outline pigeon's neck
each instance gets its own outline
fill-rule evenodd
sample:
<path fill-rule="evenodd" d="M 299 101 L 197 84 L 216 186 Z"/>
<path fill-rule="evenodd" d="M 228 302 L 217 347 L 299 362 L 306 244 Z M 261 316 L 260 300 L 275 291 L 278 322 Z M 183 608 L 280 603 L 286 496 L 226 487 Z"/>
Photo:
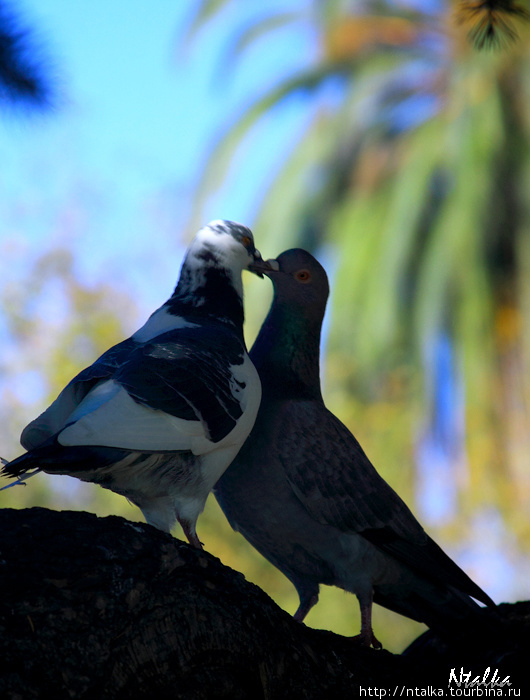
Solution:
<path fill-rule="evenodd" d="M 303 318 L 287 307 L 274 304 L 271 309 L 251 350 L 250 356 L 262 379 L 264 397 L 275 398 L 306 399 L 322 399 L 320 385 L 319 362 L 319 352 L 321 329 L 321 323 Z"/>
<path fill-rule="evenodd" d="M 244 315 L 242 293 L 235 287 L 232 272 L 222 267 L 212 266 L 198 269 L 193 266 L 188 266 L 184 262 L 178 283 L 171 297 L 166 304 L 170 312 L 183 317 L 191 321 L 200 320 L 213 323 L 219 322 L 224 325 L 229 325 L 243 340 L 243 329 Z"/>

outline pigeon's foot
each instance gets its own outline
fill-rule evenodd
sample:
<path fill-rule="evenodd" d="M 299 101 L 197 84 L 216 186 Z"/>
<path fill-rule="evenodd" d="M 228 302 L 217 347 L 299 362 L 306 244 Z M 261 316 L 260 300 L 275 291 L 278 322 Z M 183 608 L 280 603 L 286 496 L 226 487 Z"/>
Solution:
<path fill-rule="evenodd" d="M 359 643 L 363 646 L 372 647 L 375 649 L 383 649 L 382 645 L 375 636 L 372 627 L 372 602 L 368 603 L 360 603 L 361 617 L 361 630 L 360 634 L 352 638 L 355 642 Z"/>
<path fill-rule="evenodd" d="M 189 537 L 188 538 L 189 543 L 196 548 L 202 550 L 204 549 L 204 545 L 198 538 L 196 534 L 195 536 Z"/>
<path fill-rule="evenodd" d="M 203 543 L 199 539 L 196 532 L 194 525 L 189 521 L 179 518 L 178 520 L 187 539 L 190 544 L 198 549 L 204 549 Z"/>
<path fill-rule="evenodd" d="M 372 647 L 375 649 L 382 649 L 383 647 L 379 640 L 375 636 L 371 628 L 368 630 L 362 630 L 360 634 L 352 637 L 352 641 L 366 647 Z"/>

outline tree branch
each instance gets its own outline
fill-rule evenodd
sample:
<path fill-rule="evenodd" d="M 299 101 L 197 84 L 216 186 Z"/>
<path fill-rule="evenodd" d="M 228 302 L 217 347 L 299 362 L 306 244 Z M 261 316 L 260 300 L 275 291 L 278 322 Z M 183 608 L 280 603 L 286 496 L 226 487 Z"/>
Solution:
<path fill-rule="evenodd" d="M 451 654 L 428 634 L 419 640 L 406 658 L 357 646 L 352 640 L 298 624 L 261 590 L 211 556 L 149 526 L 114 517 L 100 518 L 83 512 L 58 512 L 36 508 L 0 511 L 0 698 L 104 699 L 148 699 L 285 698 L 357 698 L 360 688 L 424 687 L 435 684 L 446 688 Z M 492 660 L 515 673 L 525 667 L 528 650 L 519 639 L 530 615 L 530 605 L 506 606 L 516 623 L 518 640 L 511 649 L 493 650 L 492 655 L 468 660 L 479 665 L 481 674 Z M 465 656 L 459 656 L 458 667 L 467 663 Z"/>

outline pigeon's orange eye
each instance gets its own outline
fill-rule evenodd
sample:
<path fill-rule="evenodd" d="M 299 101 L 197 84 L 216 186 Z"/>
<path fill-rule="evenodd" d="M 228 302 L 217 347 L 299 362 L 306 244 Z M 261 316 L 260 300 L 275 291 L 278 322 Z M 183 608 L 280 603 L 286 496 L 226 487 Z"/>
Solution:
<path fill-rule="evenodd" d="M 304 283 L 311 281 L 311 275 L 309 271 L 305 269 L 303 269 L 298 271 L 295 275 L 295 277 L 299 282 Z"/>
<path fill-rule="evenodd" d="M 248 236 L 243 236 L 241 240 L 243 246 L 247 248 L 250 245 L 251 241 L 250 237 Z"/>

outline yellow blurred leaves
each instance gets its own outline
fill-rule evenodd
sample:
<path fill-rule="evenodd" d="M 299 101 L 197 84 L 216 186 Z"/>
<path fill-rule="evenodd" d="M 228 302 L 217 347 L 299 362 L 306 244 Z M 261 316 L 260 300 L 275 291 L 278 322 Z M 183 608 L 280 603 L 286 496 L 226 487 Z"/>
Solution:
<path fill-rule="evenodd" d="M 399 17 L 375 15 L 340 16 L 327 29 L 322 39 L 324 56 L 332 61 L 340 61 L 353 58 L 363 52 L 374 52 L 386 46 L 397 47 L 409 46 L 416 41 L 419 31 L 418 25 L 413 21 Z"/>

